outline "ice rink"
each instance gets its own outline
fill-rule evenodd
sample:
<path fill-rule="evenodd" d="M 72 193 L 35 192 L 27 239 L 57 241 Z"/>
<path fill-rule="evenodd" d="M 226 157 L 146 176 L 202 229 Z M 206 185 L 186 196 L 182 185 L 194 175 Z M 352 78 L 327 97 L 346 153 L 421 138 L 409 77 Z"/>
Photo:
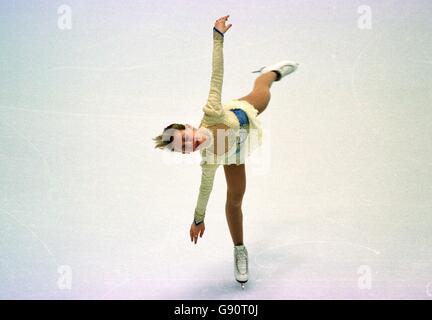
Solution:
<path fill-rule="evenodd" d="M 432 299 L 432 32 L 432 1 L 290 1 L 282 0 L 260 1 L 68 1 L 60 2 L 44 1 L 5 1 L 0 4 L 0 299 L 411 299 Z M 260 152 L 246 162 L 247 186 L 243 202 L 244 242 L 248 249 L 250 278 L 243 291 L 233 277 L 233 247 L 225 217 L 226 184 L 223 169 L 219 167 L 207 210 L 205 235 L 194 245 L 188 235 L 200 186 L 200 154 L 171 154 L 154 149 L 153 138 L 172 122 L 199 125 L 210 85 L 213 23 L 228 13 L 233 27 L 225 34 L 223 102 L 249 94 L 257 75 L 250 72 L 283 59 L 299 61 L 299 70 L 271 86 L 272 100 L 260 118 L 266 139 Z"/>

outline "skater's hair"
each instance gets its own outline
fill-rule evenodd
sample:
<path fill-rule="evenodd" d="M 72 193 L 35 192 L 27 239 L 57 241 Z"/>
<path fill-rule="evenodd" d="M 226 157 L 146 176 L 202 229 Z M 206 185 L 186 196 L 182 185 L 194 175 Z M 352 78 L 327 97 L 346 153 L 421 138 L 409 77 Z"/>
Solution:
<path fill-rule="evenodd" d="M 178 130 L 182 130 L 186 129 L 185 125 L 181 124 L 173 123 L 175 124 L 171 124 L 165 128 L 164 127 L 163 133 L 152 139 L 155 141 L 155 148 L 164 149 L 166 149 L 168 145 L 174 141 L 174 137 L 173 132 L 174 129 Z M 174 152 L 174 148 L 171 147 L 169 150 Z"/>

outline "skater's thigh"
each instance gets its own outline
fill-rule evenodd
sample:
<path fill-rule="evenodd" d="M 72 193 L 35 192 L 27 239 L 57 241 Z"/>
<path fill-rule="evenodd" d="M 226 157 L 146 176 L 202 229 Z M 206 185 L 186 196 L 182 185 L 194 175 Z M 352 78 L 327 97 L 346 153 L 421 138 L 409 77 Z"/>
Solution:
<path fill-rule="evenodd" d="M 230 165 L 224 165 L 224 169 L 227 185 L 227 200 L 237 205 L 241 204 L 242 199 L 246 189 L 246 181 L 245 164 L 236 165 L 235 163 Z"/>

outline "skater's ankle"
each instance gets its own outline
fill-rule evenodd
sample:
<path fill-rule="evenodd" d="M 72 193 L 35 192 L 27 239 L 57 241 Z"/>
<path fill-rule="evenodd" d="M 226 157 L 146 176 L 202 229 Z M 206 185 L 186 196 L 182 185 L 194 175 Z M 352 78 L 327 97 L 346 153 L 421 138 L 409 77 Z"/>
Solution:
<path fill-rule="evenodd" d="M 281 73 L 278 71 L 274 70 L 270 71 L 273 72 L 276 76 L 276 77 L 275 81 L 279 81 L 281 78 Z"/>

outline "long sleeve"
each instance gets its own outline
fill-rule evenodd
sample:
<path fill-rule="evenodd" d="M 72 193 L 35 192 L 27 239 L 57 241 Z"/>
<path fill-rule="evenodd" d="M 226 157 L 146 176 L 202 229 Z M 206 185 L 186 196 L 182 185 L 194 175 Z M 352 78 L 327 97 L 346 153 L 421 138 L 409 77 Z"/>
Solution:
<path fill-rule="evenodd" d="M 207 204 L 213 187 L 215 175 L 217 169 L 220 164 L 209 164 L 205 163 L 201 164 L 202 172 L 201 181 L 197 203 L 194 215 L 195 224 L 199 224 L 204 220 Z"/>
<path fill-rule="evenodd" d="M 223 49 L 224 35 L 215 28 L 213 28 L 213 45 L 212 68 L 212 74 L 211 79 L 210 90 L 207 102 L 203 109 L 205 114 L 204 118 L 212 118 L 212 120 L 216 120 L 223 116 L 223 110 L 221 102 L 222 87 L 223 83 L 224 66 Z"/>

